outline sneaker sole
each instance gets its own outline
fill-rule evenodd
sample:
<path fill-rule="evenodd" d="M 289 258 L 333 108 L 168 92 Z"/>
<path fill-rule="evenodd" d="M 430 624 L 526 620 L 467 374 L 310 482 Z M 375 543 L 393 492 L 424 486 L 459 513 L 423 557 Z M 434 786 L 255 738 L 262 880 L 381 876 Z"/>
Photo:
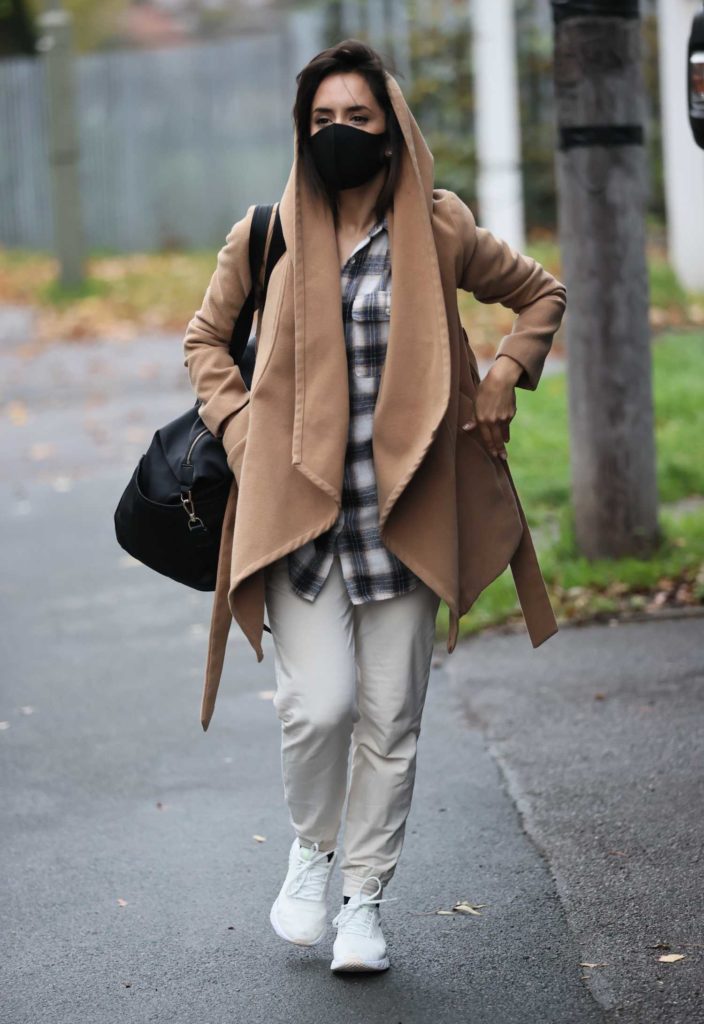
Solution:
<path fill-rule="evenodd" d="M 327 930 L 327 926 L 325 926 L 319 936 L 313 940 L 304 940 L 292 938 L 284 931 L 279 922 L 276 910 L 277 905 L 276 900 L 270 909 L 270 921 L 274 930 L 279 937 L 290 943 L 303 946 L 314 946 L 321 942 L 324 937 Z"/>
<path fill-rule="evenodd" d="M 338 961 L 333 960 L 331 964 L 331 970 L 335 972 L 381 971 L 389 968 L 390 964 L 388 956 L 375 961 L 366 961 L 350 959 Z"/>

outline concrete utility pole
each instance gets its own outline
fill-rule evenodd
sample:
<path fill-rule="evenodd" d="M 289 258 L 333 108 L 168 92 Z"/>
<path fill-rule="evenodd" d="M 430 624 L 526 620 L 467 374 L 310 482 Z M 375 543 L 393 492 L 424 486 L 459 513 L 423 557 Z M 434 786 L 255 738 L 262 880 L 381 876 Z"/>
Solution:
<path fill-rule="evenodd" d="M 520 250 L 525 246 L 525 234 L 522 180 L 519 106 L 517 81 L 514 0 L 472 0 L 475 106 L 475 129 L 478 167 L 477 194 L 481 224 Z"/>
<path fill-rule="evenodd" d="M 76 285 L 83 281 L 84 246 L 80 202 L 78 133 L 75 106 L 71 40 L 71 15 L 56 7 L 39 14 L 38 21 L 41 33 L 37 46 L 43 55 L 49 132 L 50 167 L 55 251 L 60 263 L 60 282 L 66 286 Z"/>
<path fill-rule="evenodd" d="M 685 71 L 688 41 L 694 15 L 701 10 L 701 0 L 659 0 L 658 14 L 659 34 L 659 61 L 665 189 L 669 259 L 681 284 L 690 289 L 704 291 L 704 258 L 702 254 L 702 240 L 704 236 L 704 152 L 698 148 L 692 136 L 688 118 Z"/>
<path fill-rule="evenodd" d="M 568 384 L 572 482 L 577 545 L 586 558 L 648 555 L 659 538 L 657 506 L 645 222 L 647 181 L 642 122 L 641 27 L 638 0 L 552 0 L 555 29 L 555 76 L 558 147 L 556 166 L 559 191 L 559 223 L 567 297 Z"/>

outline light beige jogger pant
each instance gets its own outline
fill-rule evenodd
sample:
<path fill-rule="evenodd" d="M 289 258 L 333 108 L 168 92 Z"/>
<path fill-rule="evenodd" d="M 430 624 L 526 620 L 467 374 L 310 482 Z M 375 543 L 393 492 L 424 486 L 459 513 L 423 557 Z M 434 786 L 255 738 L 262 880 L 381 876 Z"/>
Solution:
<path fill-rule="evenodd" d="M 422 580 L 407 594 L 357 605 L 349 600 L 338 557 L 334 558 L 329 577 L 313 603 L 294 593 L 290 585 L 286 555 L 266 568 L 266 605 L 274 646 L 276 679 L 275 710 L 282 723 L 282 769 L 285 798 L 294 828 L 303 846 L 318 842 L 321 852 L 336 848 L 349 776 L 349 795 L 344 833 L 344 850 L 340 858 L 344 896 L 352 896 L 370 871 L 386 885 L 393 876 L 402 847 L 415 779 L 416 749 L 429 677 L 439 598 Z"/>

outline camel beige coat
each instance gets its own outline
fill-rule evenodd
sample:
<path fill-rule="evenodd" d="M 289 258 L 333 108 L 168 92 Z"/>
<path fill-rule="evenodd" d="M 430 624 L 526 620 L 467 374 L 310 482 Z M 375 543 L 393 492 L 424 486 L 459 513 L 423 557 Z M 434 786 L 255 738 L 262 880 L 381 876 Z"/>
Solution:
<path fill-rule="evenodd" d="M 394 77 L 387 75 L 387 87 L 404 136 L 400 178 L 388 218 L 392 264 L 392 298 L 388 344 L 373 425 L 373 449 L 382 541 L 448 604 L 450 619 L 447 652 L 455 648 L 459 622 L 484 588 L 510 565 L 531 642 L 536 647 L 558 630 L 508 463 L 488 453 L 478 429 L 464 431 L 479 379 L 476 362 L 458 313 L 457 288 L 465 289 L 484 302 L 500 302 L 517 313 L 511 333 L 500 340 L 497 357 L 506 353 L 524 367 L 516 386 L 534 391 L 567 302 L 564 286 L 536 262 L 477 225 L 471 211 L 454 192 L 433 186 L 433 157 Z M 223 530 L 201 708 L 201 725 L 207 730 L 214 709 L 230 625 L 234 617 L 261 662 L 265 606 L 264 571 L 269 564 L 330 528 L 339 514 L 349 416 L 347 363 L 341 308 L 340 263 L 332 214 L 326 203 L 312 195 L 297 165 L 294 137 L 294 160 L 279 206 L 287 250 L 272 272 L 264 311 L 257 319 L 257 357 L 250 392 L 227 352 L 232 325 L 251 287 L 247 243 L 254 206 L 230 229 L 201 307 L 189 323 L 184 340 L 185 361 L 205 425 L 223 441 L 233 478 Z"/>

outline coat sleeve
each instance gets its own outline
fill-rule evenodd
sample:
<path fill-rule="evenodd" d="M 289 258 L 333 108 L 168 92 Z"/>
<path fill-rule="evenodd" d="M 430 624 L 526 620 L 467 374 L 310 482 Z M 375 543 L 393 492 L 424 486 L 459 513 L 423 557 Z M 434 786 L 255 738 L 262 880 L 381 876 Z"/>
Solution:
<path fill-rule="evenodd" d="M 533 258 L 523 254 L 485 228 L 477 227 L 474 216 L 469 207 L 455 195 L 462 242 L 458 286 L 470 292 L 482 303 L 500 303 L 517 313 L 511 333 L 501 339 L 496 356 L 508 355 L 524 369 L 515 384 L 522 388 L 535 391 L 541 376 L 544 363 L 566 308 L 566 287 Z"/>
<path fill-rule="evenodd" d="M 233 326 L 251 288 L 251 274 L 249 264 L 249 235 L 255 207 L 250 205 L 245 216 L 234 224 L 218 254 L 216 267 L 207 289 L 201 306 L 188 324 L 183 342 L 184 360 L 196 396 L 201 402 L 199 413 L 203 422 L 216 437 L 223 437 L 224 430 L 249 401 L 249 393 L 238 366 L 233 361 L 229 349 Z"/>

